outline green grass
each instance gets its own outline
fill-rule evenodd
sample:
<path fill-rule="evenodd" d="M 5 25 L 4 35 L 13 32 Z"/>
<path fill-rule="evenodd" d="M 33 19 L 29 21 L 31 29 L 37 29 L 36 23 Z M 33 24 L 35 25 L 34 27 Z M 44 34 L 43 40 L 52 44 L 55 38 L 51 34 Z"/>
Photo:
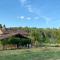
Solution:
<path fill-rule="evenodd" d="M 0 60 L 60 60 L 60 48 L 34 48 L 30 49 L 26 49 L 14 50 L 10 50 L 0 51 Z"/>

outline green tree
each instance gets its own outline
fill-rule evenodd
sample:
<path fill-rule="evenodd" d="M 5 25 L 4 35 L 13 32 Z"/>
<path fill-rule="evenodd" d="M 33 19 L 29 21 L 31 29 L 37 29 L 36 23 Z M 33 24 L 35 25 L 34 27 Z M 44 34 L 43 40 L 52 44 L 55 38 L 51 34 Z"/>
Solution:
<path fill-rule="evenodd" d="M 2 24 L 0 24 L 0 28 L 2 28 Z"/>

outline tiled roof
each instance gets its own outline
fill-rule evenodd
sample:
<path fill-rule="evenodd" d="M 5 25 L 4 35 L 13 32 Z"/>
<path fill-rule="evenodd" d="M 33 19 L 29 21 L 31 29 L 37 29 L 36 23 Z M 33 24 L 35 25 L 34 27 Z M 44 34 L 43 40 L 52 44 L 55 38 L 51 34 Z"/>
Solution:
<path fill-rule="evenodd" d="M 16 31 L 10 30 L 6 30 L 1 36 L 0 34 L 0 39 L 4 39 L 12 36 L 20 34 L 21 36 L 26 37 L 26 36 L 28 33 L 24 31 L 20 30 L 14 30 Z"/>

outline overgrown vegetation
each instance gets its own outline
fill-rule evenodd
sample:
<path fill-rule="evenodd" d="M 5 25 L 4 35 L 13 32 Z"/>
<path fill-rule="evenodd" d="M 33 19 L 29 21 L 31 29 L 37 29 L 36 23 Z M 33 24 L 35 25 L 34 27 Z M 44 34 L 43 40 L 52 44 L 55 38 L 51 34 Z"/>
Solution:
<path fill-rule="evenodd" d="M 27 32 L 28 34 L 27 38 L 28 38 L 30 39 L 26 39 L 17 37 L 10 37 L 6 40 L 2 41 L 2 43 L 3 45 L 8 43 L 9 44 L 16 44 L 17 45 L 17 49 L 20 45 L 23 46 L 27 46 L 27 44 L 30 44 L 35 47 L 48 46 L 53 46 L 57 47 L 60 46 L 59 43 L 60 45 L 60 27 L 59 29 L 53 28 L 49 29 L 51 28 L 37 28 L 23 27 L 18 27 L 10 28 L 6 28 L 6 27 L 4 24 L 3 27 L 0 23 L 0 28 L 5 28 L 9 30 L 13 30 L 11 31 L 18 30 L 22 30 Z M 53 45 L 54 44 L 56 45 Z M 29 45 L 28 46 L 29 48 Z"/>
<path fill-rule="evenodd" d="M 33 45 L 37 47 L 47 45 L 45 44 L 55 44 L 55 46 L 59 46 L 60 42 L 60 27 L 59 29 L 53 28 L 49 29 L 51 28 L 34 28 L 24 27 L 20 27 L 15 29 L 26 30 L 24 31 L 28 32 L 28 37 L 31 38 L 32 42 L 32 46 Z M 52 45 L 52 46 L 53 46 L 54 45 Z"/>
<path fill-rule="evenodd" d="M 7 39 L 1 40 L 1 44 L 3 45 L 3 50 L 8 48 L 4 46 L 11 45 L 16 45 L 15 49 L 18 48 L 16 49 L 20 48 L 24 48 L 22 47 L 29 48 L 30 43 L 31 45 L 31 40 L 26 38 L 14 37 L 10 37 Z"/>

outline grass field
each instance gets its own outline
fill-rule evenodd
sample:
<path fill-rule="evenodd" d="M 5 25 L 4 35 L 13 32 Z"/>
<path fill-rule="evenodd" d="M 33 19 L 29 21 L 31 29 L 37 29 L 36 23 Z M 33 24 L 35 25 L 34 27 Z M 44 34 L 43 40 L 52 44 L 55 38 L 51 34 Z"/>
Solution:
<path fill-rule="evenodd" d="M 0 60 L 60 60 L 60 48 L 58 47 L 54 48 L 50 47 L 46 48 L 48 47 L 44 48 L 38 48 L 26 49 L 14 50 L 10 50 L 0 51 Z"/>

